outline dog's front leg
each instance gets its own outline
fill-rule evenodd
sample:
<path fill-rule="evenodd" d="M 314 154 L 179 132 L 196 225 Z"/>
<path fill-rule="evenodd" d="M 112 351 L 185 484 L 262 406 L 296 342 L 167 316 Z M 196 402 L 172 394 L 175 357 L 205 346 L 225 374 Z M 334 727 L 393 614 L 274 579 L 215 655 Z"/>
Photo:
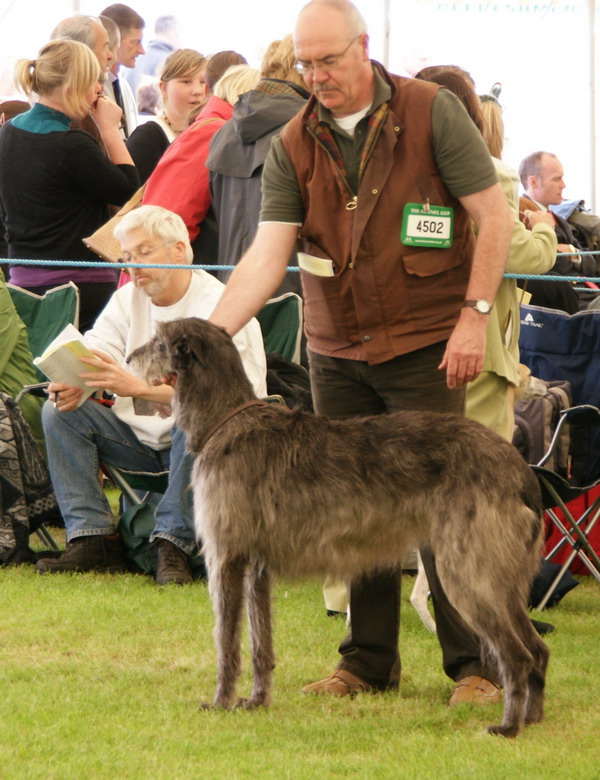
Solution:
<path fill-rule="evenodd" d="M 218 708 L 231 710 L 236 680 L 240 673 L 240 629 L 245 569 L 247 564 L 245 560 L 238 558 L 231 561 L 213 562 L 208 565 L 209 590 L 216 622 L 214 635 L 217 659 L 217 682 L 213 704 L 201 704 L 202 709 Z"/>
<path fill-rule="evenodd" d="M 253 689 L 250 699 L 239 699 L 237 706 L 247 709 L 251 709 L 261 706 L 268 706 L 270 702 L 272 673 L 274 666 L 274 657 L 272 639 L 272 629 L 270 587 L 270 578 L 268 572 L 256 562 L 249 566 L 246 576 L 246 597 L 248 617 L 248 638 L 253 668 Z"/>

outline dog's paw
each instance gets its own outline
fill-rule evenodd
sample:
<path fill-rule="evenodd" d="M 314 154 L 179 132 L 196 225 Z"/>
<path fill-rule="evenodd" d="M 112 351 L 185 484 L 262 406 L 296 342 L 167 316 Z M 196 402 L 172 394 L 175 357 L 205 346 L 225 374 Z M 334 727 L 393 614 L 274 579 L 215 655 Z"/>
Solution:
<path fill-rule="evenodd" d="M 234 707 L 236 709 L 253 710 L 258 708 L 267 706 L 268 703 L 263 696 L 255 696 L 257 697 L 245 698 L 239 698 L 236 703 Z"/>
<path fill-rule="evenodd" d="M 502 736 L 506 738 L 515 738 L 519 732 L 519 726 L 504 726 L 499 725 L 495 726 L 488 726 L 487 733 L 494 735 Z"/>
<path fill-rule="evenodd" d="M 199 711 L 225 711 L 230 710 L 233 708 L 223 703 L 215 702 L 200 702 L 198 708 Z"/>

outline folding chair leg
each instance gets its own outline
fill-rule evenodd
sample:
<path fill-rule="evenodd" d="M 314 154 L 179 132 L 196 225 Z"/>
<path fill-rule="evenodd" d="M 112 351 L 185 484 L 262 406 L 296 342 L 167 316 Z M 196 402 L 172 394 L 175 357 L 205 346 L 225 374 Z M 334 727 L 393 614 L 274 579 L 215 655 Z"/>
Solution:
<path fill-rule="evenodd" d="M 35 532 L 40 540 L 49 548 L 57 551 L 60 549 L 46 527 L 42 524 Z"/>
<path fill-rule="evenodd" d="M 104 472 L 113 482 L 126 498 L 131 506 L 140 504 L 144 501 L 127 482 L 126 480 L 119 471 L 103 463 L 101 467 Z"/>
<path fill-rule="evenodd" d="M 600 559 L 589 542 L 589 535 L 596 523 L 600 514 L 600 508 L 595 511 L 593 517 L 589 521 L 589 513 L 583 516 L 576 521 L 569 515 L 565 508 L 563 511 L 565 515 L 566 523 L 563 523 L 553 510 L 547 510 L 547 513 L 554 525 L 560 530 L 562 537 L 552 550 L 545 556 L 546 560 L 550 560 L 565 544 L 569 544 L 571 548 L 577 551 L 583 551 L 596 573 L 600 570 Z M 584 525 L 586 533 L 581 530 Z M 594 570 L 590 572 L 595 575 Z"/>

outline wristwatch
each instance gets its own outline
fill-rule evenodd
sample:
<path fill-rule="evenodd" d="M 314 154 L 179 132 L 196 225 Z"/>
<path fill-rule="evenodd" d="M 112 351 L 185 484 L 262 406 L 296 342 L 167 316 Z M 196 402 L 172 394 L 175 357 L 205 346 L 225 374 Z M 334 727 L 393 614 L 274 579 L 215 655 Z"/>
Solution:
<path fill-rule="evenodd" d="M 485 315 L 489 315 L 493 306 L 487 301 L 483 299 L 477 300 L 465 300 L 462 307 L 473 308 L 480 314 Z"/>

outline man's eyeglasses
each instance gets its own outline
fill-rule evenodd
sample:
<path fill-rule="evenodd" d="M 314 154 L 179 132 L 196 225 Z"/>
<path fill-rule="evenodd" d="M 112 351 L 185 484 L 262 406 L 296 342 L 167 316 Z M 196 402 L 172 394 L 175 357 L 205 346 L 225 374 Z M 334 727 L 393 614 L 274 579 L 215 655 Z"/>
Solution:
<path fill-rule="evenodd" d="M 143 263 L 147 261 L 156 250 L 175 242 L 171 240 L 152 248 L 145 248 L 129 253 L 124 253 L 119 259 L 120 262 L 129 263 L 137 263 L 135 262 Z"/>
<path fill-rule="evenodd" d="M 328 72 L 337 67 L 350 48 L 362 35 L 362 34 L 353 39 L 342 53 L 335 55 L 331 55 L 320 60 L 312 61 L 307 61 L 297 60 L 294 65 L 296 70 L 304 76 L 312 74 L 317 67 L 322 71 Z"/>

